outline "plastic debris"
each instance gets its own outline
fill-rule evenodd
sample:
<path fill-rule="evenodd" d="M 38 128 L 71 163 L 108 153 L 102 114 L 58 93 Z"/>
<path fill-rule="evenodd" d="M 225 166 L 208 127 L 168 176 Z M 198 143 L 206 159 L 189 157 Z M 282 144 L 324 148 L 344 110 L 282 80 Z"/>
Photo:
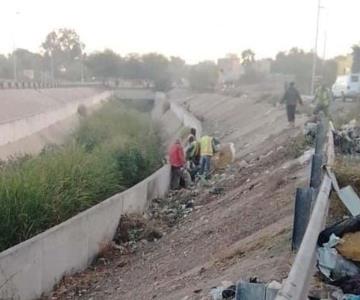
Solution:
<path fill-rule="evenodd" d="M 323 244 L 323 247 L 319 247 L 317 252 L 318 254 L 318 267 L 322 274 L 331 280 L 335 280 L 347 276 L 351 276 L 359 274 L 360 272 L 359 268 L 353 263 L 349 261 L 342 257 L 334 247 L 338 244 L 340 239 L 333 234 L 332 234 L 328 243 Z"/>
<path fill-rule="evenodd" d="M 352 120 L 347 124 L 341 127 L 341 129 L 336 131 L 334 137 L 335 137 L 334 141 L 335 145 L 340 152 L 344 154 L 360 154 L 360 127 L 357 123 L 356 120 Z"/>
<path fill-rule="evenodd" d="M 360 296 L 359 295 L 355 295 L 347 294 L 341 299 L 344 300 L 360 300 Z"/>
<path fill-rule="evenodd" d="M 320 233 L 318 241 L 318 245 L 321 246 L 329 241 L 331 235 L 334 234 L 339 237 L 341 238 L 342 237 L 347 233 L 360 231 L 360 215 L 358 216 L 347 219 L 327 228 Z"/>

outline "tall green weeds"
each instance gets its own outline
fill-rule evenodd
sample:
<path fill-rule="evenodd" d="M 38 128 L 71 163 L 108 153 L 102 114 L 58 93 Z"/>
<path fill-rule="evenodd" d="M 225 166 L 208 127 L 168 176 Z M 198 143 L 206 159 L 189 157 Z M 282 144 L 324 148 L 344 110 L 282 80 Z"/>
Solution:
<path fill-rule="evenodd" d="M 11 160 L 0 165 L 0 251 L 27 239 L 59 223 L 100 202 L 108 197 L 133 185 L 145 178 L 161 165 L 162 154 L 160 150 L 160 140 L 148 115 L 130 109 L 120 102 L 112 100 L 92 115 L 83 119 L 79 127 L 71 138 L 62 146 L 48 147 L 39 155 L 35 157 L 27 156 Z"/>

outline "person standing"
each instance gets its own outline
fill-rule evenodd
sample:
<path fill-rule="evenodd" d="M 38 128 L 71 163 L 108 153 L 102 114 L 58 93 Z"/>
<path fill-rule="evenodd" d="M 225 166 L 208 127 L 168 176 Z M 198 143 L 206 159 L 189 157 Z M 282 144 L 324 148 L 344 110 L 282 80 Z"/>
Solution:
<path fill-rule="evenodd" d="M 325 84 L 321 84 L 316 90 L 315 95 L 314 102 L 315 100 L 316 106 L 314 112 L 315 115 L 318 115 L 321 110 L 327 118 L 329 115 L 329 108 L 332 97 L 330 90 L 330 89 L 327 88 Z"/>
<path fill-rule="evenodd" d="M 215 141 L 213 137 L 206 135 L 201 137 L 200 142 L 200 168 L 199 175 L 206 179 L 208 178 L 211 165 L 211 159 L 215 152 Z"/>
<path fill-rule="evenodd" d="M 169 161 L 171 168 L 171 178 L 170 185 L 171 189 L 175 190 L 180 188 L 180 183 L 182 176 L 184 168 L 186 164 L 183 148 L 179 139 L 177 139 L 174 144 L 172 144 L 169 150 Z"/>
<path fill-rule="evenodd" d="M 281 103 L 286 103 L 286 107 L 288 122 L 291 127 L 295 127 L 295 114 L 298 101 L 303 106 L 303 102 L 299 92 L 296 88 L 294 82 L 291 82 L 288 87 L 284 94 L 284 95 L 281 100 Z"/>
<path fill-rule="evenodd" d="M 186 159 L 188 163 L 188 170 L 190 174 L 192 181 L 194 181 L 195 177 L 198 172 L 200 168 L 200 143 L 193 137 L 195 136 L 190 136 L 188 140 L 188 145 L 186 148 L 185 155 L 186 153 Z"/>

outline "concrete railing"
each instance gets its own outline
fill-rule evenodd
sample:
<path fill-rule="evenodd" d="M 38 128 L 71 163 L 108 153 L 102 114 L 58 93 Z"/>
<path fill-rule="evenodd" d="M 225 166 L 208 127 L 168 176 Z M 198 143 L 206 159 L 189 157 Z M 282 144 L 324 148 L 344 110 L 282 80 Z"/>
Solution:
<path fill-rule="evenodd" d="M 169 109 L 173 112 L 176 117 L 184 127 L 195 128 L 197 131 L 197 135 L 199 138 L 202 134 L 202 125 L 201 121 L 200 121 L 184 108 L 180 105 L 174 102 L 167 98 L 165 94 L 161 92 L 157 92 L 155 95 L 154 106 L 154 110 L 153 108 L 152 115 L 153 119 L 157 120 L 161 119 L 162 115 Z"/>
<path fill-rule="evenodd" d="M 325 226 L 329 205 L 329 197 L 332 185 L 332 174 L 331 167 L 334 163 L 335 157 L 333 135 L 333 127 L 331 123 L 327 135 L 327 145 L 326 154 L 327 160 L 326 167 L 313 210 L 302 241 L 294 262 L 287 279 L 278 293 L 276 300 L 302 300 L 307 299 L 310 283 L 315 270 L 316 252 L 318 236 Z"/>
<path fill-rule="evenodd" d="M 14 142 L 20 139 L 31 135 L 41 130 L 50 126 L 55 123 L 63 120 L 77 113 L 79 105 L 84 105 L 90 107 L 99 103 L 103 100 L 107 99 L 111 96 L 112 92 L 110 91 L 106 91 L 91 97 L 67 104 L 61 107 L 51 111 L 48 111 L 37 114 L 14 120 L 5 122 L 0 124 L 0 146 L 4 145 L 8 143 Z"/>
<path fill-rule="evenodd" d="M 184 108 L 178 104 L 173 102 L 170 102 L 170 108 L 185 127 L 194 128 L 196 129 L 199 138 L 202 134 L 202 125 L 200 121 Z"/>
<path fill-rule="evenodd" d="M 117 228 L 121 215 L 133 213 L 143 213 L 148 205 L 148 201 L 152 199 L 165 196 L 168 191 L 170 174 L 170 167 L 166 165 L 149 177 L 133 187 L 106 200 L 68 220 L 20 244 L 0 253 L 0 299 L 30 300 L 39 298 L 43 294 L 51 291 L 53 287 L 65 274 L 70 274 L 82 270 L 88 266 L 99 252 L 112 240 Z"/>

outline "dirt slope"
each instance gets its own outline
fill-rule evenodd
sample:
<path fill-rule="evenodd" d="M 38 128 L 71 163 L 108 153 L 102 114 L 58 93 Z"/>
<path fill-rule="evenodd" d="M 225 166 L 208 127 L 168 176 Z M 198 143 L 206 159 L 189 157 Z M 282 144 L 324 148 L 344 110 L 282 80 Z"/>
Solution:
<path fill-rule="evenodd" d="M 307 166 L 287 163 L 294 158 L 288 143 L 300 132 L 299 128 L 287 130 L 284 112 L 265 103 L 255 103 L 250 96 L 243 98 L 233 98 L 214 95 L 196 95 L 186 101 L 192 111 L 204 117 L 206 130 L 211 133 L 233 130 L 221 137 L 223 141 L 235 141 L 239 160 L 224 173 L 225 180 L 219 185 L 224 189 L 224 193 L 217 195 L 210 194 L 208 189 L 203 189 L 199 195 L 195 197 L 195 208 L 192 214 L 167 230 L 165 236 L 156 242 L 140 243 L 135 254 L 122 255 L 116 250 L 111 251 L 85 272 L 66 278 L 50 299 L 177 299 L 206 299 L 211 287 L 220 285 L 223 280 L 235 281 L 255 276 L 266 281 L 274 279 L 280 280 L 286 277 L 291 263 L 290 243 L 294 194 L 296 188 L 306 184 L 309 170 Z M 238 162 L 245 157 L 248 164 L 245 168 Z"/>

